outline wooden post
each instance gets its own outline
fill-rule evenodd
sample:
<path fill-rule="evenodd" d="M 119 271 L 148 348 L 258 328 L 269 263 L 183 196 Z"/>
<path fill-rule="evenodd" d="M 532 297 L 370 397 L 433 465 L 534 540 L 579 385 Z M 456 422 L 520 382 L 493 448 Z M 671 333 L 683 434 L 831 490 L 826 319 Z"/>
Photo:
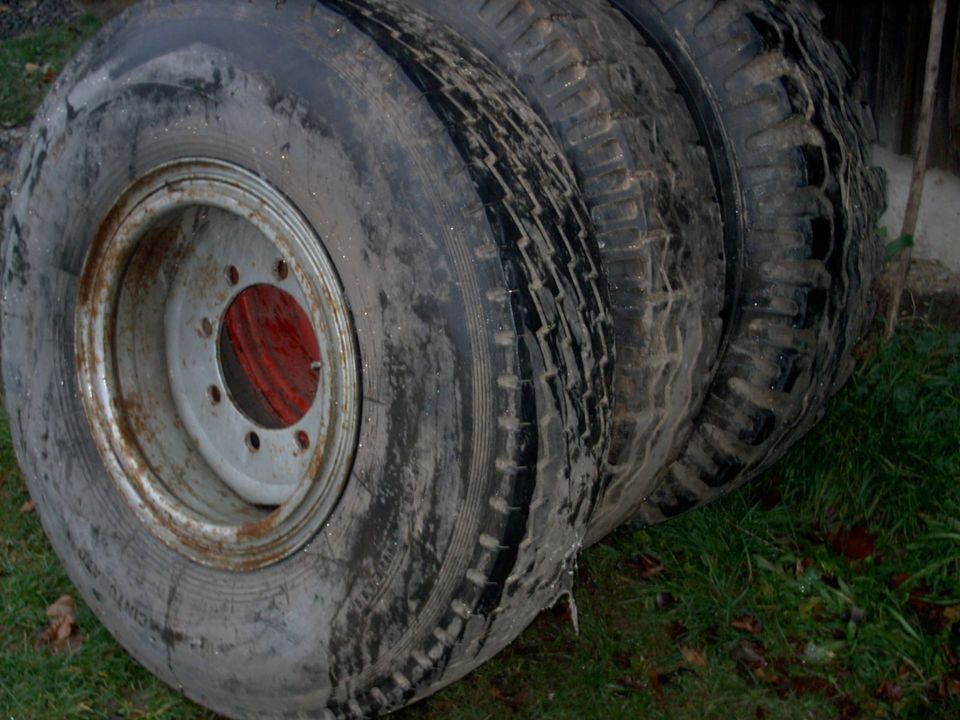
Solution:
<path fill-rule="evenodd" d="M 927 166 L 937 81 L 938 77 L 947 4 L 947 0 L 934 0 L 927 57 L 923 96 L 917 138 L 914 167 L 901 236 L 914 237 L 922 199 L 924 180 Z M 911 248 L 907 247 L 898 255 L 892 296 L 887 316 L 886 331 L 886 340 L 890 339 L 895 331 L 912 254 Z"/>

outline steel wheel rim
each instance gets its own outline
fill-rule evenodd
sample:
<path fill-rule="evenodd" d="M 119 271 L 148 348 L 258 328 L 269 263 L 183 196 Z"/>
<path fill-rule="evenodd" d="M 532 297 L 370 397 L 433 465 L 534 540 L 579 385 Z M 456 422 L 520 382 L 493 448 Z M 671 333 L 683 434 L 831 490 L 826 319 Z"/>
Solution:
<path fill-rule="evenodd" d="M 358 355 L 348 305 L 334 267 L 319 238 L 291 202 L 259 176 L 230 163 L 207 159 L 185 159 L 158 167 L 126 189 L 101 226 L 87 254 L 81 275 L 75 321 L 77 342 L 76 362 L 84 408 L 97 449 L 116 487 L 149 530 L 167 544 L 203 564 L 249 571 L 276 562 L 304 546 L 323 526 L 346 484 L 356 446 L 360 415 Z M 298 357 L 316 351 L 310 370 L 317 375 L 314 397 L 300 396 L 301 417 L 269 428 L 232 386 L 245 377 L 225 365 L 225 321 L 242 296 L 278 298 L 273 305 L 286 321 L 303 317 L 316 343 L 298 333 L 277 335 L 266 329 L 253 337 L 290 340 Z M 277 377 L 279 365 L 264 373 Z"/>

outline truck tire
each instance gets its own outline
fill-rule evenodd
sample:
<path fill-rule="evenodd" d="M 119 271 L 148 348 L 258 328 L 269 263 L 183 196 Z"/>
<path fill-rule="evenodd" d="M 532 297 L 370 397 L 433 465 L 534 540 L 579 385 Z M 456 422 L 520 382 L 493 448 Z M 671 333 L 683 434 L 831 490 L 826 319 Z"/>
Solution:
<path fill-rule="evenodd" d="M 684 95 L 708 149 L 721 206 L 727 242 L 740 250 L 727 255 L 739 261 L 736 302 L 726 323 L 720 365 L 681 458 L 663 469 L 650 499 L 638 508 L 633 519 L 642 524 L 655 523 L 713 500 L 748 480 L 775 460 L 820 417 L 825 400 L 848 378 L 853 366 L 852 350 L 874 316 L 868 292 L 881 263 L 876 223 L 884 203 L 882 172 L 869 166 L 870 117 L 856 97 L 851 67 L 821 33 L 817 8 L 803 0 L 611 0 L 656 49 Z"/>
<path fill-rule="evenodd" d="M 405 0 L 466 37 L 515 79 L 556 134 L 572 165 L 594 222 L 608 279 L 616 333 L 614 436 L 601 499 L 591 521 L 588 543 L 597 541 L 623 522 L 650 493 L 653 480 L 686 442 L 716 365 L 722 319 L 733 296 L 724 297 L 733 280 L 724 277 L 725 250 L 707 156 L 684 101 L 657 55 L 605 0 L 476 0 L 454 3 L 444 0 Z"/>
<path fill-rule="evenodd" d="M 15 449 L 45 531 L 83 598 L 123 646 L 147 668 L 200 704 L 232 717 L 360 717 L 389 711 L 454 681 L 501 648 L 569 587 L 609 443 L 612 328 L 597 250 L 570 166 L 513 83 L 456 37 L 375 0 L 267 3 L 186 1 L 137 5 L 106 27 L 68 66 L 42 107 L 20 159 L 2 252 L 2 374 Z"/>

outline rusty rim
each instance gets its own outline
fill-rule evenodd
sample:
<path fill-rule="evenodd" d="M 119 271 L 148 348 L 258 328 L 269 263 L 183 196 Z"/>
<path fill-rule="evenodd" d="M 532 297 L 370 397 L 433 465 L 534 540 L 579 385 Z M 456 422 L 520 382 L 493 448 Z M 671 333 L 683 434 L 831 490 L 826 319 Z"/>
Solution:
<path fill-rule="evenodd" d="M 306 544 L 324 524 L 347 480 L 355 448 L 360 409 L 357 353 L 349 311 L 333 265 L 315 233 L 288 200 L 263 179 L 235 165 L 206 159 L 187 159 L 159 167 L 127 189 L 103 223 L 84 262 L 76 317 L 77 361 L 85 409 L 97 448 L 120 492 L 150 530 L 168 544 L 206 565 L 251 570 L 281 559 Z"/>

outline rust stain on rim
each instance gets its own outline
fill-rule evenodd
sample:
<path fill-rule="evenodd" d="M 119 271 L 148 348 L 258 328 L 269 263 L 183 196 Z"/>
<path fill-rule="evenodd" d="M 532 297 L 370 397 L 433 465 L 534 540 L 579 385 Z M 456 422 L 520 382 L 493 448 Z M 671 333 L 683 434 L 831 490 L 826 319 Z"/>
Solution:
<path fill-rule="evenodd" d="M 296 209 L 263 179 L 235 165 L 206 159 L 189 159 L 160 166 L 130 185 L 101 223 L 87 253 L 78 286 L 75 360 L 87 418 L 97 450 L 125 501 L 147 529 L 167 545 L 201 563 L 238 571 L 254 571 L 285 558 L 310 541 L 325 523 L 348 479 L 359 430 L 360 408 L 358 352 L 347 306 L 333 265 L 315 234 Z M 190 423 L 164 409 L 177 403 L 157 402 L 159 386 L 139 387 L 140 374 L 123 368 L 131 365 L 137 324 L 143 313 L 123 293 L 131 294 L 146 304 L 154 287 L 148 283 L 131 290 L 124 282 L 151 277 L 188 256 L 187 238 L 176 215 L 198 207 L 211 207 L 234 214 L 257 228 L 289 266 L 289 276 L 303 287 L 314 327 L 341 365 L 335 369 L 324 361 L 320 379 L 328 396 L 316 402 L 334 414 L 302 442 L 298 430 L 296 451 L 308 461 L 292 495 L 277 507 L 265 509 L 246 503 L 212 480 L 222 468 L 210 466 L 192 481 L 185 475 L 199 455 L 178 463 L 157 462 L 148 448 L 164 444 L 166 432 L 186 449 L 199 443 Z M 176 492 L 177 483 L 197 483 L 189 500 Z"/>

